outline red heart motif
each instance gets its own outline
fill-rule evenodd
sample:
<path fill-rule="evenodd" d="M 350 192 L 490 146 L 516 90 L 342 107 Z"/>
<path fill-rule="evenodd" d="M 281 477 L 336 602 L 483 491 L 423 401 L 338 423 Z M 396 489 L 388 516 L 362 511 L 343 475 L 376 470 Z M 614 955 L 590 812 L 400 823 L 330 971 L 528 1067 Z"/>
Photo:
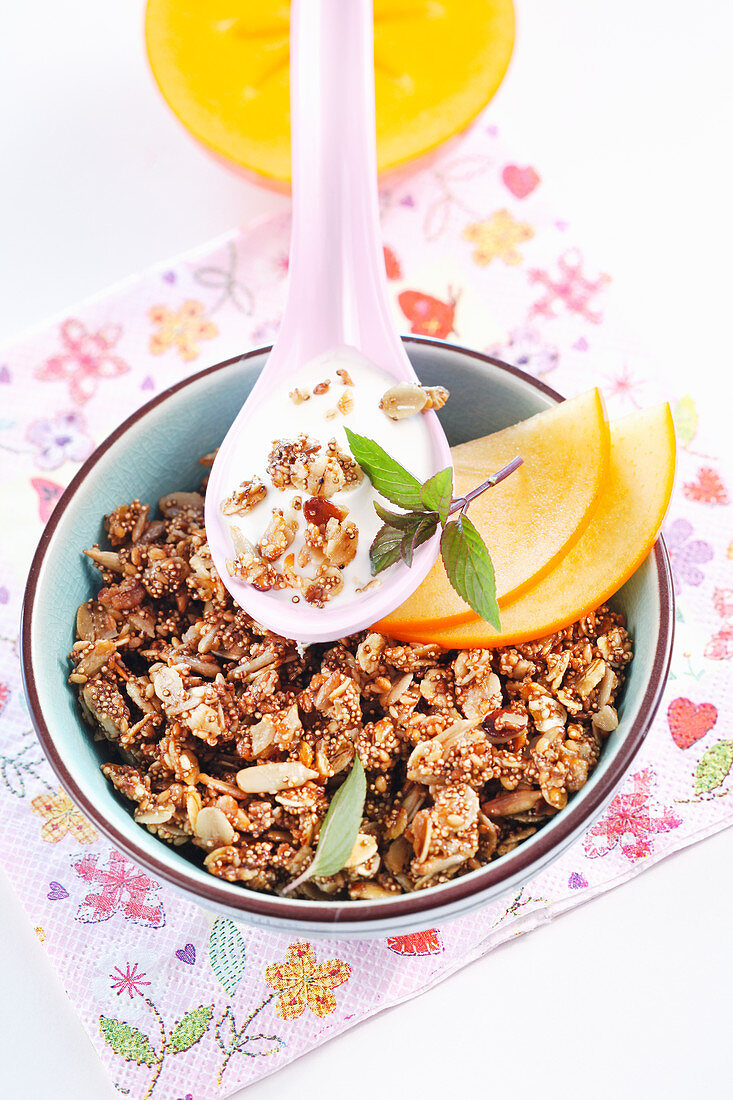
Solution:
<path fill-rule="evenodd" d="M 438 929 L 432 928 L 405 935 L 387 938 L 387 948 L 401 956 L 424 956 L 439 953 L 444 950 Z"/>
<path fill-rule="evenodd" d="M 520 167 L 516 165 L 508 165 L 503 169 L 502 180 L 511 193 L 517 198 L 521 199 L 525 198 L 532 193 L 540 182 L 540 176 L 532 166 Z"/>
<path fill-rule="evenodd" d="M 667 714 L 670 731 L 673 739 L 680 749 L 687 749 L 708 733 L 715 726 L 718 715 L 717 709 L 713 704 L 707 703 L 696 705 L 691 700 L 684 698 L 677 698 L 670 703 Z"/>

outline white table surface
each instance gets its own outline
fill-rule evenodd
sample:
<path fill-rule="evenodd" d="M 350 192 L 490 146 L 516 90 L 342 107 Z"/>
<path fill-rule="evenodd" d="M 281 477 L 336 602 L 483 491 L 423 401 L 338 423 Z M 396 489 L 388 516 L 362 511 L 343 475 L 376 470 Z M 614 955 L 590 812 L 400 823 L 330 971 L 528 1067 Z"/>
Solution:
<path fill-rule="evenodd" d="M 248 1090 L 248 1100 L 340 1091 L 352 1100 L 404 1092 L 433 1098 L 448 1093 L 573 1100 L 732 1094 L 730 993 L 733 976 L 731 832 L 725 832 L 670 859 L 623 887 L 500 949 L 420 998 L 372 1020 Z M 712 386 L 731 378 L 731 128 L 733 9 L 727 0 L 616 0 L 612 5 L 578 0 L 517 0 L 519 27 L 513 66 L 495 102 L 497 120 L 518 158 L 536 164 L 589 253 L 613 274 L 629 322 L 689 385 L 703 411 L 723 427 L 729 415 Z M 210 160 L 176 124 L 154 90 L 143 56 L 140 0 L 39 0 L 4 6 L 0 62 L 0 342 L 130 273 L 196 244 L 287 201 L 244 183 Z M 0 872 L 0 1094 L 9 1100 L 102 1100 L 116 1096 L 6 880 Z"/>

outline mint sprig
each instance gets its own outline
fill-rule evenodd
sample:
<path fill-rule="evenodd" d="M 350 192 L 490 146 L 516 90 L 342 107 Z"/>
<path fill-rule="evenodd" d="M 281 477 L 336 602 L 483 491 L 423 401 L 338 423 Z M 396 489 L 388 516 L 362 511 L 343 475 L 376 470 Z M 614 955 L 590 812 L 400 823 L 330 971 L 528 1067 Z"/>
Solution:
<path fill-rule="evenodd" d="M 374 441 L 345 428 L 346 433 L 352 454 L 358 464 L 377 490 L 388 500 L 404 509 L 419 509 L 421 505 L 421 483 L 400 464 L 388 455 L 380 445 Z"/>
<path fill-rule="evenodd" d="M 453 498 L 453 472 L 450 466 L 421 483 L 374 441 L 353 432 L 346 428 L 351 453 L 377 491 L 406 511 L 394 512 L 375 500 L 374 507 L 383 524 L 369 548 L 373 575 L 378 574 L 401 560 L 411 567 L 417 547 L 431 538 L 442 527 L 440 549 L 447 577 L 459 596 L 483 619 L 499 631 L 500 625 L 493 564 L 488 550 L 480 534 L 466 514 L 470 503 L 485 491 L 506 478 L 522 464 L 522 457 L 517 457 L 463 497 Z"/>
<path fill-rule="evenodd" d="M 333 796 L 320 830 L 318 842 L 313 860 L 303 873 L 285 887 L 283 893 L 290 893 L 307 880 L 315 876 L 332 876 L 343 868 L 352 852 L 362 821 L 367 789 L 365 771 L 357 753 L 349 775 Z"/>

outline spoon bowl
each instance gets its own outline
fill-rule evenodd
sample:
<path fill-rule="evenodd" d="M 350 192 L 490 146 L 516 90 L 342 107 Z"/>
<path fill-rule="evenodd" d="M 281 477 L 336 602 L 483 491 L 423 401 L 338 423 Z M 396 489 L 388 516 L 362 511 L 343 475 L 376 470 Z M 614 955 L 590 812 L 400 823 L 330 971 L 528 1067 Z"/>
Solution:
<path fill-rule="evenodd" d="M 399 606 L 424 579 L 439 553 L 439 535 L 417 548 L 411 568 L 400 562 L 391 567 L 379 587 L 349 599 L 345 595 L 319 609 L 301 601 L 296 611 L 281 595 L 261 591 L 228 572 L 226 561 L 234 556 L 229 525 L 219 506 L 234 484 L 248 474 L 238 466 L 243 447 L 276 393 L 287 403 L 293 377 L 309 363 L 342 347 L 357 351 L 394 382 L 419 382 L 390 317 L 379 218 L 376 161 L 372 0 L 293 0 L 291 7 L 291 88 L 293 201 L 288 293 L 281 328 L 261 375 L 218 451 L 210 476 L 205 519 L 209 546 L 218 571 L 233 598 L 255 619 L 273 631 L 310 642 L 331 640 L 359 631 Z M 435 413 L 420 414 L 428 438 L 431 474 L 451 465 L 449 445 Z M 253 454 L 251 474 L 266 457 Z M 409 454 L 393 456 L 409 468 Z M 273 442 L 279 425 L 272 423 Z"/>

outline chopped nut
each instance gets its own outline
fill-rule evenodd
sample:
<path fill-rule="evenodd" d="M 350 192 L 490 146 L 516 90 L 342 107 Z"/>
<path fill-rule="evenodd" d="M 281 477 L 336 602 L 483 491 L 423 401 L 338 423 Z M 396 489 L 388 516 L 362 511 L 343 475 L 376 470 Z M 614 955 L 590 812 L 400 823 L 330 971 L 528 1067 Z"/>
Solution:
<path fill-rule="evenodd" d="M 422 411 L 427 403 L 427 396 L 421 387 L 415 383 L 399 383 L 386 391 L 381 400 L 379 406 L 389 418 L 396 421 L 410 417 Z"/>
<path fill-rule="evenodd" d="M 616 710 L 611 706 L 606 703 L 592 718 L 592 722 L 593 728 L 598 730 L 605 734 L 613 731 L 618 725 L 618 718 Z"/>
<path fill-rule="evenodd" d="M 347 391 L 340 396 L 337 406 L 338 411 L 345 416 L 350 414 L 353 410 L 355 404 L 353 394 Z"/>
<path fill-rule="evenodd" d="M 347 868 L 357 868 L 371 860 L 378 850 L 378 846 L 376 837 L 358 832 L 352 851 L 344 865 Z"/>
<path fill-rule="evenodd" d="M 448 390 L 444 387 L 440 386 L 422 387 L 427 400 L 423 411 L 437 410 L 443 407 L 446 403 L 450 395 Z"/>
<path fill-rule="evenodd" d="M 212 806 L 203 808 L 197 814 L 195 832 L 196 837 L 209 847 L 214 848 L 232 844 L 235 840 L 236 834 L 234 829 L 221 809 Z"/>
<path fill-rule="evenodd" d="M 269 763 L 246 768 L 238 771 L 236 777 L 237 784 L 244 793 L 276 793 L 280 791 L 300 786 L 309 780 L 318 778 L 318 773 L 308 768 L 296 761 L 279 763 Z"/>
<path fill-rule="evenodd" d="M 241 483 L 238 489 L 234 492 L 221 503 L 221 510 L 225 515 L 240 514 L 246 514 L 264 500 L 267 494 L 267 488 L 258 476 Z"/>
<path fill-rule="evenodd" d="M 258 543 L 257 547 L 262 558 L 271 562 L 281 556 L 292 543 L 298 528 L 298 523 L 296 519 L 286 520 L 281 510 L 273 509 L 271 520 L 262 538 Z"/>
<path fill-rule="evenodd" d="M 430 387 L 425 387 L 415 383 L 399 383 L 386 391 L 381 400 L 379 406 L 391 420 L 401 420 L 412 416 L 418 413 L 442 408 L 448 399 L 449 391 L 442 386 Z"/>

